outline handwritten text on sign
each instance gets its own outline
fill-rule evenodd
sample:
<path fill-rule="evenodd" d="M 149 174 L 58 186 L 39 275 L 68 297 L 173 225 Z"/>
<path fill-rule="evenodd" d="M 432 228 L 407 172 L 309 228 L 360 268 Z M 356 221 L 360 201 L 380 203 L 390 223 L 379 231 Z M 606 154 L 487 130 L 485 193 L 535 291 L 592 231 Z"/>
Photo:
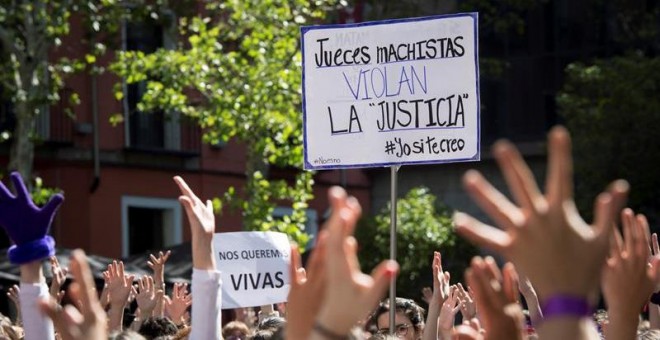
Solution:
<path fill-rule="evenodd" d="M 479 100 L 477 42 L 477 13 L 343 25 L 302 27 L 304 83 L 303 87 L 305 162 L 305 169 L 320 169 L 378 166 L 402 164 L 468 161 L 479 159 Z"/>
<path fill-rule="evenodd" d="M 282 233 L 270 232 L 234 232 L 215 234 L 213 238 L 217 269 L 222 272 L 223 290 L 223 309 L 257 306 L 277 303 L 286 301 L 290 286 L 289 275 L 290 253 L 290 244 L 286 235 Z"/>

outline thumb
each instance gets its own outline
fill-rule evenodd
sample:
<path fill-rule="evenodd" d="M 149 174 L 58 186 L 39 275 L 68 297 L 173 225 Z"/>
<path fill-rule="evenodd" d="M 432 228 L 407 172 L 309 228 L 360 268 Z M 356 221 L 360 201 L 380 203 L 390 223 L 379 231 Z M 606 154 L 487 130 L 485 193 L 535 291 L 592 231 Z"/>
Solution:
<path fill-rule="evenodd" d="M 391 278 L 397 276 L 400 267 L 396 261 L 389 260 L 385 260 L 376 267 L 372 273 L 373 285 L 366 294 L 366 305 L 371 309 L 376 306 L 381 299 L 384 293 L 389 287 Z"/>
<path fill-rule="evenodd" d="M 47 203 L 41 210 L 41 214 L 52 217 L 56 212 L 59 207 L 63 202 L 64 201 L 64 197 L 63 195 L 58 193 L 51 197 L 51 198 Z"/>

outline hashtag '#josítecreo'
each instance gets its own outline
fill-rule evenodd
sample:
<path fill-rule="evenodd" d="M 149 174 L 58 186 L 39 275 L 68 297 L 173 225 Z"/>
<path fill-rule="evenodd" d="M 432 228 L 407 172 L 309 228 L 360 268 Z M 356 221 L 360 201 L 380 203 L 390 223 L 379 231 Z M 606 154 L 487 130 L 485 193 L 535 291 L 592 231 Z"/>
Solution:
<path fill-rule="evenodd" d="M 387 142 L 386 140 L 385 152 L 388 154 L 393 154 L 395 150 L 395 144 L 393 141 L 389 140 Z"/>

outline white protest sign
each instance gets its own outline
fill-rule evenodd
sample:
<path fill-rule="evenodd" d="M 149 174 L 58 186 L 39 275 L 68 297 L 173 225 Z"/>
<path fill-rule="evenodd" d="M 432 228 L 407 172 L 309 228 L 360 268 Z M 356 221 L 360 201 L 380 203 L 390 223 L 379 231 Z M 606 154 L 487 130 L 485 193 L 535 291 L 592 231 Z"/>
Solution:
<path fill-rule="evenodd" d="M 275 232 L 231 232 L 229 233 L 215 233 L 213 241 L 217 269 L 222 273 L 223 289 L 222 294 L 222 309 L 228 309 L 273 304 L 286 301 L 290 286 L 289 276 L 290 252 L 290 244 L 286 234 Z"/>
<path fill-rule="evenodd" d="M 480 125 L 477 12 L 452 15 L 340 25 L 302 27 L 304 151 L 304 169 L 324 169 L 470 161 L 480 160 Z"/>

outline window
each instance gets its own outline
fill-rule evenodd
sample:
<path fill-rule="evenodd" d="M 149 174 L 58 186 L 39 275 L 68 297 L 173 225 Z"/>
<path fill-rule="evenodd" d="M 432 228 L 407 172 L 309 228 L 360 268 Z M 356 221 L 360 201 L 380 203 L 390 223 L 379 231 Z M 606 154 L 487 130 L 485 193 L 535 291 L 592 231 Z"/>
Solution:
<path fill-rule="evenodd" d="M 306 212 L 307 220 L 305 224 L 305 231 L 310 237 L 310 238 L 306 246 L 306 250 L 311 249 L 315 242 L 316 236 L 318 233 L 318 216 L 316 210 L 311 209 L 307 209 Z M 273 212 L 273 217 L 276 219 L 280 219 L 293 213 L 293 209 L 286 207 L 276 207 Z"/>
<path fill-rule="evenodd" d="M 141 112 L 137 110 L 137 105 L 146 91 L 147 82 L 141 82 L 124 86 L 124 113 L 126 117 L 125 131 L 126 137 L 125 143 L 127 147 L 148 150 L 180 150 L 181 140 L 181 134 L 178 113 L 166 113 L 161 110 L 150 112 Z M 123 49 L 129 51 L 140 51 L 151 54 L 160 48 L 174 48 L 175 19 L 171 16 L 162 22 L 150 20 L 141 22 L 125 22 L 122 28 L 122 39 Z"/>
<path fill-rule="evenodd" d="M 182 242 L 182 228 L 181 217 L 182 215 L 180 203 L 174 199 L 168 199 L 124 196 L 121 203 L 122 209 L 122 256 L 125 257 L 150 251 L 157 251 L 178 244 Z"/>

